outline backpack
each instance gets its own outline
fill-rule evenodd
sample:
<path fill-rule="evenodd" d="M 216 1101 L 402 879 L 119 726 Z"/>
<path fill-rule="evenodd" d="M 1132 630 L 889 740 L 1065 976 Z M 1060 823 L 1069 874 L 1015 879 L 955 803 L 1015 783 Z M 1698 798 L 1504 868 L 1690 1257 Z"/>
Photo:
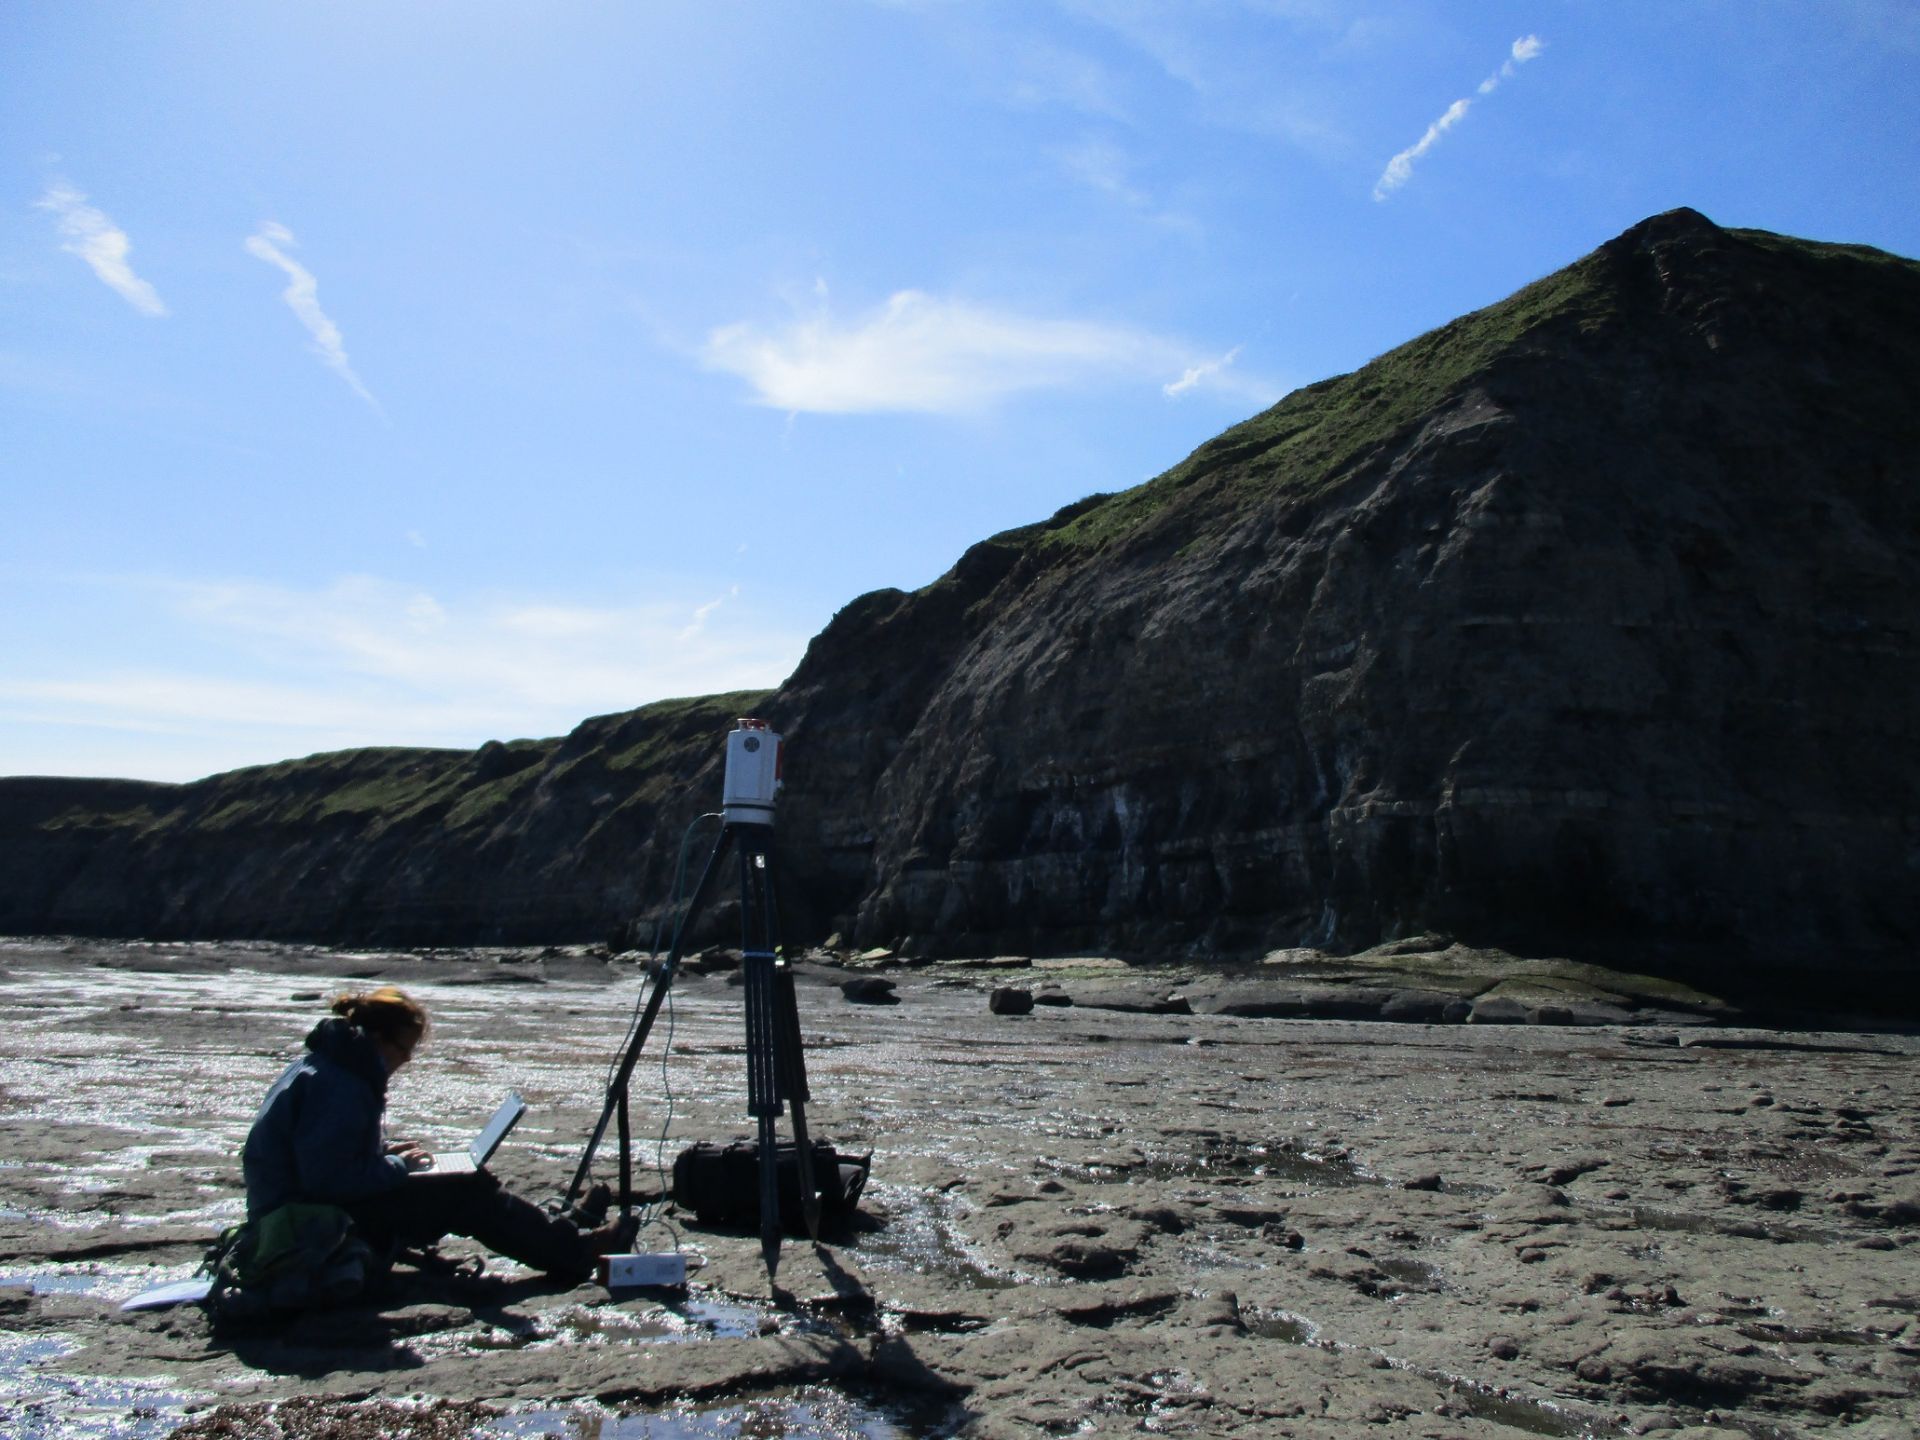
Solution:
<path fill-rule="evenodd" d="M 213 1280 L 205 1303 L 217 1321 L 249 1320 L 306 1309 L 340 1305 L 359 1299 L 383 1280 L 390 1262 L 357 1233 L 347 1212 L 335 1206 L 295 1202 L 225 1231 L 209 1250 L 202 1268 Z"/>
<path fill-rule="evenodd" d="M 757 1223 L 759 1215 L 758 1142 L 739 1139 L 725 1146 L 702 1141 L 679 1153 L 673 1165 L 671 1199 L 681 1208 L 692 1211 L 701 1223 L 745 1226 Z M 812 1173 L 823 1219 L 844 1219 L 855 1211 L 871 1170 L 871 1152 L 861 1155 L 842 1154 L 826 1141 L 812 1142 Z M 781 1226 L 791 1234 L 804 1232 L 797 1151 L 792 1141 L 781 1141 L 776 1146 L 776 1170 Z"/>

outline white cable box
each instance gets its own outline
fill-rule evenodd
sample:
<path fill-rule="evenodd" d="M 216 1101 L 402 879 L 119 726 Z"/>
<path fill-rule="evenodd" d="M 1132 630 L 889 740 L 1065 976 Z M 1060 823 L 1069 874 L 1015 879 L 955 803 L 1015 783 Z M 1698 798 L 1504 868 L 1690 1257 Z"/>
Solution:
<path fill-rule="evenodd" d="M 645 1254 L 603 1256 L 600 1263 L 600 1279 L 610 1289 L 637 1287 L 683 1287 L 686 1282 L 686 1264 L 684 1255 L 676 1252 Z"/>

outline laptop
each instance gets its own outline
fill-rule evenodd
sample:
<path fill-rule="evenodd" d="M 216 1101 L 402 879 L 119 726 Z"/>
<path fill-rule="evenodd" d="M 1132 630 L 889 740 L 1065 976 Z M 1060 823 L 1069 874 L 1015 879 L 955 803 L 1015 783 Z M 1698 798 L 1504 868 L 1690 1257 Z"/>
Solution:
<path fill-rule="evenodd" d="M 439 1177 L 469 1175 L 483 1168 L 528 1108 L 518 1092 L 510 1092 L 471 1144 L 463 1151 L 433 1153 L 430 1166 L 410 1171 L 410 1178 L 430 1180 Z"/>

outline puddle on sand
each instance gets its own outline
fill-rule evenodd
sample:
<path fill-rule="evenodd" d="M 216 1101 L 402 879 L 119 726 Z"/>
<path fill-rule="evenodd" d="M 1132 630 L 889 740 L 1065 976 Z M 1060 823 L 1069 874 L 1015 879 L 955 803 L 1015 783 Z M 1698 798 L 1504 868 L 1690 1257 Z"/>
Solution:
<path fill-rule="evenodd" d="M 50 1367 L 80 1347 L 66 1336 L 0 1334 L 0 1434 L 11 1440 L 158 1440 L 173 1433 L 182 1421 L 186 1405 L 201 1397 L 168 1389 L 159 1381 L 83 1378 L 56 1374 Z"/>
<path fill-rule="evenodd" d="M 1158 1180 L 1214 1180 L 1229 1183 L 1264 1181 L 1312 1189 L 1339 1188 L 1382 1183 L 1360 1171 L 1347 1156 L 1303 1150 L 1289 1142 L 1238 1144 L 1209 1140 L 1188 1155 L 1154 1157 L 1136 1164 L 1107 1165 L 1093 1164 L 1075 1168 L 1082 1178 L 1097 1181 L 1127 1181 L 1139 1178 Z"/>
<path fill-rule="evenodd" d="M 1315 1343 L 1319 1327 L 1304 1317 L 1285 1311 L 1248 1310 L 1242 1312 L 1242 1321 L 1248 1333 L 1259 1338 L 1275 1340 L 1290 1344 L 1303 1345 Z"/>
<path fill-rule="evenodd" d="M 844 1244 L 869 1268 L 941 1278 L 975 1291 L 1004 1290 L 1020 1282 L 1012 1274 L 992 1268 L 972 1248 L 954 1218 L 957 1205 L 950 1197 L 936 1196 L 898 1186 L 869 1187 L 877 1208 L 884 1207 L 885 1218 L 872 1229 L 853 1234 Z"/>
<path fill-rule="evenodd" d="M 0 1288 L 25 1288 L 38 1295 L 84 1295 L 115 1303 L 129 1299 L 147 1290 L 185 1279 L 198 1272 L 196 1265 L 134 1267 L 115 1267 L 93 1261 L 46 1268 L 19 1270 L 0 1270 Z"/>
<path fill-rule="evenodd" d="M 1838 1244 L 1843 1238 L 1841 1232 L 1800 1225 L 1762 1222 L 1745 1218 L 1734 1219 L 1638 1206 L 1596 1207 L 1600 1215 L 1613 1215 L 1630 1220 L 1634 1228 L 1653 1231 L 1788 1243 Z"/>
<path fill-rule="evenodd" d="M 1617 1429 L 1575 1418 L 1552 1405 L 1509 1394 L 1456 1377 L 1408 1366 L 1399 1367 L 1446 1386 L 1452 1396 L 1453 1411 L 1533 1435 L 1559 1437 L 1563 1440 L 1601 1440 L 1621 1434 Z M 1249 1309 L 1242 1312 L 1242 1321 L 1250 1335 L 1295 1345 L 1321 1345 L 1336 1349 L 1349 1348 L 1339 1343 L 1321 1340 L 1319 1327 L 1305 1318 L 1286 1311 Z"/>
<path fill-rule="evenodd" d="M 689 1320 L 697 1324 L 705 1335 L 715 1338 L 750 1338 L 761 1334 L 766 1320 L 761 1314 L 748 1306 L 708 1300 L 691 1300 L 675 1308 Z"/>
<path fill-rule="evenodd" d="M 1529 1434 L 1572 1440 L 1600 1440 L 1622 1434 L 1618 1429 L 1580 1420 L 1547 1404 L 1528 1400 L 1463 1381 L 1456 1381 L 1452 1386 L 1456 1406 L 1472 1417 Z"/>
<path fill-rule="evenodd" d="M 1868 1330 L 1794 1326 L 1781 1323 L 1754 1322 L 1741 1324 L 1732 1327 L 1741 1335 L 1755 1341 L 1776 1344 L 1822 1346 L 1869 1346 L 1887 1342 L 1891 1338 L 1887 1334 Z"/>
<path fill-rule="evenodd" d="M 708 1407 L 676 1407 L 654 1412 L 622 1414 L 594 1404 L 526 1411 L 503 1416 L 477 1431 L 475 1440 L 536 1440 L 540 1436 L 558 1440 L 774 1440 L 780 1436 L 799 1440 L 918 1440 L 949 1433 L 942 1416 L 922 1415 L 900 1408 L 873 1404 L 821 1387 L 806 1387 L 785 1395 Z"/>
<path fill-rule="evenodd" d="M 437 1356 L 469 1352 L 535 1350 L 575 1346 L 594 1347 L 625 1344 L 675 1344 L 716 1339 L 751 1338 L 767 1332 L 776 1322 L 747 1306 L 714 1300 L 693 1299 L 638 1312 L 615 1306 L 572 1306 L 532 1319 L 522 1319 L 514 1324 L 487 1324 L 413 1338 L 410 1344 L 417 1354 Z"/>
<path fill-rule="evenodd" d="M 1437 1291 L 1443 1288 L 1440 1272 L 1435 1266 L 1419 1261 L 1397 1258 L 1375 1258 L 1371 1263 L 1394 1283 L 1391 1287 L 1381 1287 L 1383 1292 L 1395 1298 L 1408 1293 L 1424 1293 Z"/>

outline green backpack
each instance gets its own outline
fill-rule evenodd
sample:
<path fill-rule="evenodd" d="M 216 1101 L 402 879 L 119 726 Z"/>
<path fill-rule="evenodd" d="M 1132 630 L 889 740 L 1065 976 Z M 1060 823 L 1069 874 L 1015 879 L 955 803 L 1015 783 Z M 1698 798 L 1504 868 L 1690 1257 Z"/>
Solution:
<path fill-rule="evenodd" d="M 349 1214 L 336 1206 L 295 1202 L 223 1232 L 208 1253 L 203 1268 L 213 1278 L 206 1304 L 217 1320 L 241 1320 L 348 1303 L 364 1295 L 384 1277 L 387 1262 L 355 1231 Z"/>

